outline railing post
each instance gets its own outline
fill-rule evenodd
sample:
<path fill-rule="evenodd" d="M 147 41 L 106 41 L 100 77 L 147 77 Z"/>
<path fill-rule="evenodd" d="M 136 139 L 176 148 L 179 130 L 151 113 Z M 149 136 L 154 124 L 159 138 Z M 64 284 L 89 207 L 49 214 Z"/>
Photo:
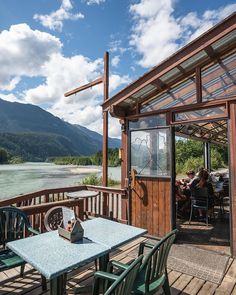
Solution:
<path fill-rule="evenodd" d="M 45 193 L 45 203 L 48 203 L 49 201 L 49 193 Z"/>
<path fill-rule="evenodd" d="M 108 197 L 109 197 L 107 193 L 103 193 L 103 216 L 108 216 Z"/>
<path fill-rule="evenodd" d="M 128 222 L 126 223 L 130 223 L 130 221 L 128 219 L 128 203 L 127 192 L 126 195 L 122 195 L 121 198 L 121 218 L 122 220 Z"/>

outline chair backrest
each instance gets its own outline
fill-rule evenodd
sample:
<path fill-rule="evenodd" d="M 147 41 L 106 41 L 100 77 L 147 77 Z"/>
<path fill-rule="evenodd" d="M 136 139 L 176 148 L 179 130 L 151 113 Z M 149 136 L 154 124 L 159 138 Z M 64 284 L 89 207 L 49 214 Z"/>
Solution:
<path fill-rule="evenodd" d="M 223 185 L 224 196 L 227 197 L 229 197 L 229 182 L 224 182 Z"/>
<path fill-rule="evenodd" d="M 166 275 L 167 261 L 170 249 L 176 237 L 176 235 L 178 231 L 177 228 L 169 233 L 158 242 L 147 255 L 144 260 L 142 266 L 141 266 L 139 274 L 141 278 L 145 278 L 145 290 L 148 295 L 149 290 L 149 286 L 154 282 L 156 282 L 162 278 L 164 279 L 165 275 Z"/>
<path fill-rule="evenodd" d="M 195 186 L 192 190 L 191 192 L 193 201 L 195 201 L 194 204 L 195 205 L 203 206 L 207 207 L 208 205 L 208 199 L 209 195 L 208 188 L 206 187 L 198 188 L 200 187 Z"/>
<path fill-rule="evenodd" d="M 117 281 L 116 281 L 105 291 L 104 295 L 130 295 L 132 291 L 134 283 L 140 268 L 142 262 L 143 256 L 144 255 L 140 255 L 119 277 Z"/>
<path fill-rule="evenodd" d="M 21 210 L 17 208 L 13 207 L 1 207 L 0 210 L 0 245 L 6 246 L 4 245 L 8 242 L 19 239 L 25 237 L 26 231 L 30 226 L 30 223 L 28 218 L 26 214 Z"/>
<path fill-rule="evenodd" d="M 50 231 L 57 230 L 63 219 L 63 213 L 62 209 L 68 207 L 59 206 L 57 206 L 52 208 L 47 211 L 44 217 L 44 224 L 47 231 Z"/>

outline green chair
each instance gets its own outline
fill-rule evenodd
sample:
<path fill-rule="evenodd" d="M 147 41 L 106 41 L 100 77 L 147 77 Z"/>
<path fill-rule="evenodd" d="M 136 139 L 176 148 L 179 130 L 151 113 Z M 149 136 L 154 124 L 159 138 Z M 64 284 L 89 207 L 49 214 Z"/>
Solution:
<path fill-rule="evenodd" d="M 169 233 L 156 244 L 155 245 L 151 244 L 145 242 L 140 244 L 139 251 L 139 255 L 142 255 L 144 251 L 144 247 L 150 249 L 149 253 L 145 257 L 140 268 L 139 273 L 135 281 L 133 290 L 131 294 L 145 294 L 150 295 L 154 294 L 161 288 L 163 288 L 164 294 L 169 295 L 171 294 L 169 284 L 167 270 L 167 260 L 170 249 L 176 237 L 177 231 L 176 229 Z M 111 261 L 108 266 L 108 272 L 113 272 L 113 268 L 115 267 L 119 270 L 125 270 L 130 266 L 115 261 Z"/>
<path fill-rule="evenodd" d="M 95 272 L 94 277 L 94 281 L 92 289 L 90 293 L 88 287 L 80 287 L 75 290 L 75 294 L 80 294 L 89 292 L 89 294 L 96 295 L 102 294 L 105 295 L 128 295 L 132 294 L 133 286 L 141 265 L 143 257 L 143 255 L 141 255 L 129 265 L 121 275 L 117 275 L 106 272 L 100 271 Z M 101 294 L 101 287 L 103 287 L 103 290 Z"/>
<path fill-rule="evenodd" d="M 13 207 L 0 207 L 0 245 L 2 249 L 0 252 L 0 272 L 3 271 L 20 266 L 20 274 L 23 278 L 25 263 L 26 263 L 21 257 L 16 254 L 11 250 L 6 248 L 6 244 L 11 241 L 17 240 L 33 234 L 34 235 L 39 234 L 39 232 L 33 229 L 30 224 L 29 220 L 26 214 L 21 210 L 17 208 Z M 42 276 L 43 286 L 44 291 L 46 287 L 45 284 L 45 280 Z"/>

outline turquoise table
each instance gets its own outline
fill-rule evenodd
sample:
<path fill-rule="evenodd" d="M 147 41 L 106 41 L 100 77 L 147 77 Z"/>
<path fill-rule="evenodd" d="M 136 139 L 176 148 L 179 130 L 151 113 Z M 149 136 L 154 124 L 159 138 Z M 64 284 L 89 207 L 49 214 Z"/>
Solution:
<path fill-rule="evenodd" d="M 132 226 L 112 221 L 107 219 L 101 218 L 94 218 L 94 219 L 82 222 L 82 225 L 84 229 L 84 236 L 92 240 L 97 243 L 107 246 L 112 250 L 126 243 L 139 237 L 144 235 L 148 231 L 145 229 L 139 228 Z"/>
<path fill-rule="evenodd" d="M 100 257 L 100 268 L 104 270 L 109 259 L 109 252 L 118 247 L 136 238 L 141 236 L 147 232 L 146 230 L 122 224 L 112 221 L 100 218 L 95 218 L 95 219 L 83 222 L 82 225 L 84 229 L 84 240 L 75 243 L 71 243 L 59 236 L 57 231 L 50 232 L 27 238 L 7 243 L 7 247 L 9 248 L 30 264 L 50 281 L 50 294 L 55 295 L 60 295 L 64 293 L 65 279 L 66 272 L 86 264 Z"/>

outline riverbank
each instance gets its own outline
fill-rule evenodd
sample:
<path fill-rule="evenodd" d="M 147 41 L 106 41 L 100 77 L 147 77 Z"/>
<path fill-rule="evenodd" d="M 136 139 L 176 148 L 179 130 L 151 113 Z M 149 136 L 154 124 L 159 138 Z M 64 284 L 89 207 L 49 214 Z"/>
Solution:
<path fill-rule="evenodd" d="M 5 199 L 13 197 L 17 195 L 23 194 L 43 189 L 49 188 L 53 188 L 70 186 L 74 186 L 80 184 L 85 177 L 91 174 L 94 174 L 100 177 L 102 173 L 102 167 L 98 166 L 86 166 L 64 165 L 56 165 L 52 163 L 36 162 L 37 163 L 27 162 L 22 164 L 10 165 L 0 165 L 0 199 Z M 116 180 L 120 180 L 120 167 L 109 167 L 108 170 L 109 177 Z"/>

